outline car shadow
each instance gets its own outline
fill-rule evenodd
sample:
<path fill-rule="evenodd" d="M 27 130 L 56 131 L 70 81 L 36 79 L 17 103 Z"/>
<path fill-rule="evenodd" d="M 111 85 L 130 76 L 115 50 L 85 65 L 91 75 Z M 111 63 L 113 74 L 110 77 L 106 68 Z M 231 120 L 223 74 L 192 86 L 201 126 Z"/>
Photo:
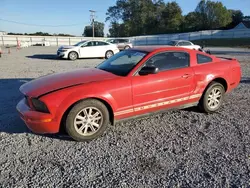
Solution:
<path fill-rule="evenodd" d="M 6 79 L 0 79 L 0 129 L 0 133 L 16 134 L 21 133 L 25 133 L 34 134 L 29 130 L 25 124 L 21 119 L 16 109 L 16 106 L 19 101 L 24 97 L 22 93 L 19 90 L 19 89 L 21 85 L 32 80 L 32 78 L 8 78 Z M 61 133 L 51 135 L 49 134 L 39 135 L 43 136 L 56 139 L 64 140 L 73 141 L 66 133 L 62 131 Z M 36 134 L 34 135 L 38 135 L 40 134 Z"/>
<path fill-rule="evenodd" d="M 185 108 L 183 109 L 179 109 L 182 111 L 191 112 L 200 114 L 204 114 L 203 113 L 199 108 L 198 106 L 194 106 L 192 107 Z"/>
<path fill-rule="evenodd" d="M 0 107 L 1 105 L 0 112 L 0 132 L 13 133 L 23 133 L 28 131 L 27 127 L 25 125 L 19 117 L 17 112 L 16 109 L 16 105 L 23 97 L 19 90 L 19 87 L 23 84 L 33 79 L 28 78 L 22 78 L 14 79 L 16 78 L 12 78 L 8 79 L 0 79 Z"/>
<path fill-rule="evenodd" d="M 52 54 L 37 54 L 30 56 L 26 56 L 27 58 L 34 59 L 40 59 L 55 60 L 64 60 L 60 58 L 56 55 Z"/>
<path fill-rule="evenodd" d="M 240 82 L 241 83 L 246 84 L 250 84 L 250 78 L 244 77 L 243 76 Z"/>
<path fill-rule="evenodd" d="M 51 60 L 69 60 L 67 59 L 61 58 L 54 54 L 37 54 L 30 56 L 26 56 L 26 58 L 35 59 Z M 105 59 L 103 58 L 82 58 L 80 59 L 77 60 L 92 59 Z"/>

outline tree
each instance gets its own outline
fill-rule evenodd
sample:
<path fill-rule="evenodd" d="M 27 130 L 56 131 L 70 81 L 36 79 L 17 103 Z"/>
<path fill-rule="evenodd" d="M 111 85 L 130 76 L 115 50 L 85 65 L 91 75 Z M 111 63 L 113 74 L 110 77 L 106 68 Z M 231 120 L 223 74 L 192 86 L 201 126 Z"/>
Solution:
<path fill-rule="evenodd" d="M 179 26 L 181 22 L 179 18 L 181 17 L 181 10 L 177 3 L 173 3 L 165 4 L 163 0 L 117 0 L 116 5 L 109 7 L 106 14 L 107 16 L 106 21 L 110 21 L 111 23 L 110 27 L 110 31 L 114 33 L 122 33 L 117 30 L 121 27 L 117 27 L 117 23 L 126 30 L 126 35 L 130 36 L 152 34 L 156 34 L 163 33 L 167 31 L 171 31 L 176 30 L 178 31 Z M 162 20 L 166 18 L 170 20 Z M 171 17 L 174 16 L 174 18 Z"/>
<path fill-rule="evenodd" d="M 170 2 L 172 3 L 167 3 L 163 11 L 162 10 L 162 15 L 160 23 L 161 30 L 162 32 L 169 33 L 180 32 L 180 27 L 182 23 L 183 19 L 182 12 L 182 10 L 179 5 L 175 2 Z"/>
<path fill-rule="evenodd" d="M 104 37 L 104 23 L 99 22 L 95 21 L 94 24 L 94 36 L 97 37 Z M 85 26 L 84 31 L 84 33 L 82 35 L 86 37 L 91 37 L 93 36 L 93 32 L 92 25 L 88 26 Z"/>
<path fill-rule="evenodd" d="M 202 21 L 201 19 L 202 24 L 201 28 L 204 29 L 217 29 L 225 27 L 232 22 L 232 18 L 230 13 L 224 5 L 220 2 L 214 2 L 210 0 L 201 0 L 196 9 L 195 12 L 199 13 L 201 16 Z"/>
<path fill-rule="evenodd" d="M 112 22 L 114 23 L 111 23 L 111 27 L 109 29 L 109 37 L 127 37 L 129 36 L 125 25 L 124 23 L 120 24 L 116 22 Z"/>
<path fill-rule="evenodd" d="M 229 29 L 233 28 L 239 24 L 239 23 L 243 21 L 244 15 L 240 10 L 234 10 L 230 9 L 229 11 L 232 19 L 232 21 L 228 26 L 227 28 Z"/>
<path fill-rule="evenodd" d="M 189 13 L 184 17 L 182 27 L 182 31 L 184 32 L 188 32 L 197 31 L 202 29 L 203 22 L 202 21 L 202 14 L 201 14 L 197 12 L 191 12 Z"/>
<path fill-rule="evenodd" d="M 180 6 L 174 1 L 166 3 L 162 0 L 117 0 L 115 5 L 108 8 L 106 15 L 107 15 L 106 21 L 110 21 L 110 27 L 109 31 L 111 36 L 132 36 L 156 34 L 162 34 L 182 32 L 202 30 L 220 29 L 227 28 L 231 24 L 233 25 L 239 22 L 242 18 L 241 12 L 237 10 L 229 11 L 222 3 L 218 1 L 204 0 L 200 0 L 194 12 L 191 12 L 184 16 L 182 14 L 182 10 Z"/>

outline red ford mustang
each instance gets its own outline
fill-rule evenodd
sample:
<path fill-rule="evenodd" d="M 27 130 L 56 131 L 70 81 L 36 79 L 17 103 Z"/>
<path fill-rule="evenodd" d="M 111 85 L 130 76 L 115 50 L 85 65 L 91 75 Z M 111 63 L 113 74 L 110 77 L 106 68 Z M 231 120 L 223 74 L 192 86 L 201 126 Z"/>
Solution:
<path fill-rule="evenodd" d="M 175 47 L 137 47 L 122 51 L 93 68 L 82 69 L 49 75 L 33 80 L 21 86 L 20 91 L 26 96 L 17 104 L 17 110 L 29 129 L 36 133 L 57 133 L 63 127 L 74 140 L 81 141 L 91 140 L 102 135 L 109 123 L 113 124 L 117 121 L 140 116 L 167 109 L 174 108 L 185 108 L 193 106 L 199 106 L 202 111 L 206 113 L 211 113 L 217 111 L 220 107 L 222 103 L 224 95 L 238 86 L 241 78 L 241 68 L 239 63 L 236 59 L 222 58 L 217 57 L 198 51 Z"/>

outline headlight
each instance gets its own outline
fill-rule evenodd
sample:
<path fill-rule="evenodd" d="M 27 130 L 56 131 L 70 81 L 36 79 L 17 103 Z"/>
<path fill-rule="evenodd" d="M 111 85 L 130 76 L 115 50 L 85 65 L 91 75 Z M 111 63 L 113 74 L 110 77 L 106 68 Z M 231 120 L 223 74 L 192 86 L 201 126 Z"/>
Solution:
<path fill-rule="evenodd" d="M 69 49 L 62 49 L 59 51 L 64 52 L 65 52 Z"/>
<path fill-rule="evenodd" d="M 49 111 L 46 105 L 41 101 L 35 98 L 32 98 L 31 101 L 34 108 L 36 110 L 40 112 L 47 113 L 49 113 Z"/>

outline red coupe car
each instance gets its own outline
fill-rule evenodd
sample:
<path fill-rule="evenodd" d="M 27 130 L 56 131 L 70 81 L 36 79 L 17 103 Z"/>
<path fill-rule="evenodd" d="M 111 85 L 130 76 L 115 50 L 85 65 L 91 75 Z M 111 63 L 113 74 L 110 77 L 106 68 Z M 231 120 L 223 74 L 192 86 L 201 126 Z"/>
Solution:
<path fill-rule="evenodd" d="M 193 106 L 199 106 L 202 111 L 206 113 L 211 113 L 216 111 L 221 107 L 224 96 L 238 86 L 241 78 L 241 68 L 239 62 L 235 59 L 217 57 L 203 52 L 179 47 L 152 47 L 137 47 L 122 51 L 93 68 L 82 69 L 49 75 L 33 80 L 21 86 L 20 90 L 25 96 L 17 105 L 17 110 L 29 129 L 36 133 L 55 133 L 59 132 L 60 128 L 64 127 L 67 133 L 76 141 L 85 141 L 94 139 L 102 135 L 109 123 L 113 124 L 118 121 L 153 113 L 172 108 L 185 108 Z"/>

